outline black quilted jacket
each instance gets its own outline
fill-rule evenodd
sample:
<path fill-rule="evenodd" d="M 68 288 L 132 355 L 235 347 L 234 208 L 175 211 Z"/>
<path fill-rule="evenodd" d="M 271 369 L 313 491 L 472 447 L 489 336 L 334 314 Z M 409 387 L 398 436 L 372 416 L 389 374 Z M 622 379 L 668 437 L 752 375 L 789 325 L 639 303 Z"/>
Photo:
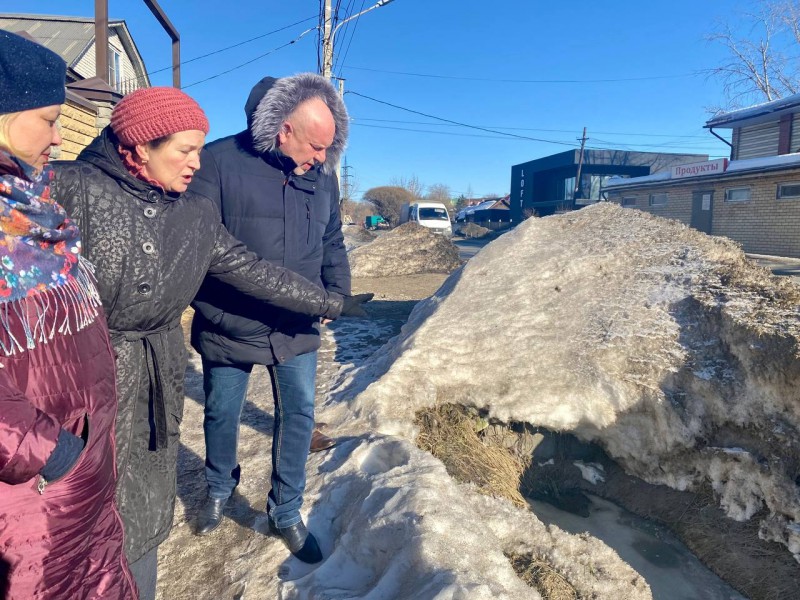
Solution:
<path fill-rule="evenodd" d="M 276 306 L 314 316 L 336 317 L 341 309 L 341 297 L 327 292 L 299 276 L 260 259 L 230 235 L 222 225 L 218 211 L 208 199 L 190 191 L 181 195 L 169 195 L 129 175 L 118 156 L 114 135 L 108 127 L 74 162 L 54 163 L 56 174 L 54 194 L 78 223 L 82 232 L 84 255 L 95 265 L 99 288 L 117 355 L 119 409 L 116 425 L 118 475 L 118 501 L 125 525 L 126 549 L 130 561 L 134 561 L 167 538 L 171 525 L 176 489 L 176 463 L 180 423 L 183 411 L 186 354 L 180 320 L 207 274 L 222 283 L 230 296 L 246 294 Z"/>

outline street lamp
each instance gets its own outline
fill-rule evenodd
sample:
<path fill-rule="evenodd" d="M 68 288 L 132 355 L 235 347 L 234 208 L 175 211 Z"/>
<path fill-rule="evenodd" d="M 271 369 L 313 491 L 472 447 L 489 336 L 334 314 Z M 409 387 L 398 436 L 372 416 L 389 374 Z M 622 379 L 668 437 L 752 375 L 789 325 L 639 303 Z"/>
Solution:
<path fill-rule="evenodd" d="M 330 29 L 331 13 L 330 0 L 325 0 L 325 21 L 323 39 L 323 56 L 322 75 L 327 78 L 331 78 L 332 74 L 334 39 L 336 32 L 346 23 L 370 11 L 383 6 L 394 0 L 380 0 L 372 6 L 339 22 L 333 30 Z"/>

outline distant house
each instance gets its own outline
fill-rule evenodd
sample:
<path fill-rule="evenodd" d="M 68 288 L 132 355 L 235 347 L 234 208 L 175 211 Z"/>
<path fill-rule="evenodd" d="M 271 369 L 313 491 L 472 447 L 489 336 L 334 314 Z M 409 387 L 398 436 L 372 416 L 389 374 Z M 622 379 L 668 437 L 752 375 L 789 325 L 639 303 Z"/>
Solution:
<path fill-rule="evenodd" d="M 486 199 L 477 204 L 469 205 L 463 208 L 457 212 L 455 219 L 457 226 L 463 225 L 467 223 L 475 223 L 486 228 L 494 230 L 502 229 L 511 225 L 511 220 L 509 202 L 510 195 L 503 198 L 492 198 Z"/>
<path fill-rule="evenodd" d="M 531 215 L 543 216 L 575 209 L 601 200 L 600 190 L 606 181 L 612 177 L 634 177 L 647 175 L 669 168 L 673 165 L 707 159 L 708 155 L 640 152 L 607 149 L 583 151 L 583 155 L 576 149 L 548 156 L 512 166 L 511 177 L 510 213 L 513 222 L 517 223 Z"/>
<path fill-rule="evenodd" d="M 142 58 L 125 22 L 121 20 L 109 20 L 108 85 L 96 77 L 94 19 L 90 18 L 25 14 L 0 14 L 0 28 L 23 35 L 52 50 L 64 59 L 67 64 L 67 100 L 63 107 L 61 121 L 63 142 L 59 158 L 70 159 L 75 157 L 99 132 L 108 122 L 111 110 L 124 95 L 140 88 L 150 86 L 150 81 Z"/>
<path fill-rule="evenodd" d="M 604 187 L 604 193 L 610 201 L 681 221 L 704 232 L 728 237 L 740 243 L 747 252 L 794 257 L 800 257 L 800 94 L 782 99 L 718 115 L 704 124 L 712 133 L 716 129 L 732 129 L 730 159 L 699 162 L 652 176 L 610 180 Z"/>

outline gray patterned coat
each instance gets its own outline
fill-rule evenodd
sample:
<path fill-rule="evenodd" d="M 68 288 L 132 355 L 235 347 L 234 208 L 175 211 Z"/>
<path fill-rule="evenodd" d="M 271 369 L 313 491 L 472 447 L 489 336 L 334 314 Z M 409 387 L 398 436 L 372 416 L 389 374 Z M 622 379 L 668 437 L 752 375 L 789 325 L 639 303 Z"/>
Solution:
<path fill-rule="evenodd" d="M 341 296 L 327 292 L 295 274 L 257 258 L 223 228 L 218 211 L 208 199 L 190 191 L 181 195 L 166 194 L 129 174 L 118 156 L 114 135 L 108 127 L 74 162 L 55 163 L 56 177 L 54 195 L 80 225 L 85 256 L 94 263 L 101 297 L 107 313 L 117 360 L 119 408 L 116 424 L 119 507 L 125 524 L 126 552 L 130 561 L 135 561 L 166 539 L 171 526 L 176 490 L 176 462 L 183 407 L 186 354 L 180 320 L 207 274 L 229 285 L 231 294 L 243 293 L 280 307 L 312 316 L 337 317 L 341 309 Z"/>

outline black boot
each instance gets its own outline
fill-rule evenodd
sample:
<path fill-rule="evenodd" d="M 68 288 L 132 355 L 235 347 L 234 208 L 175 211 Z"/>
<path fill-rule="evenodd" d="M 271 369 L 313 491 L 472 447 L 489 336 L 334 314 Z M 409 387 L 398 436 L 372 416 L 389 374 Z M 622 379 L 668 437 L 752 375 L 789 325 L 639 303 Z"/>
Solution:
<path fill-rule="evenodd" d="M 270 532 L 281 537 L 288 547 L 291 553 L 300 560 L 306 563 L 312 564 L 320 562 L 323 558 L 322 553 L 314 536 L 307 529 L 302 520 L 295 524 L 284 528 L 279 528 L 270 520 L 269 526 Z"/>
<path fill-rule="evenodd" d="M 222 521 L 224 509 L 228 501 L 228 498 L 219 499 L 207 497 L 205 502 L 198 515 L 196 534 L 200 536 L 206 535 L 218 528 Z"/>

